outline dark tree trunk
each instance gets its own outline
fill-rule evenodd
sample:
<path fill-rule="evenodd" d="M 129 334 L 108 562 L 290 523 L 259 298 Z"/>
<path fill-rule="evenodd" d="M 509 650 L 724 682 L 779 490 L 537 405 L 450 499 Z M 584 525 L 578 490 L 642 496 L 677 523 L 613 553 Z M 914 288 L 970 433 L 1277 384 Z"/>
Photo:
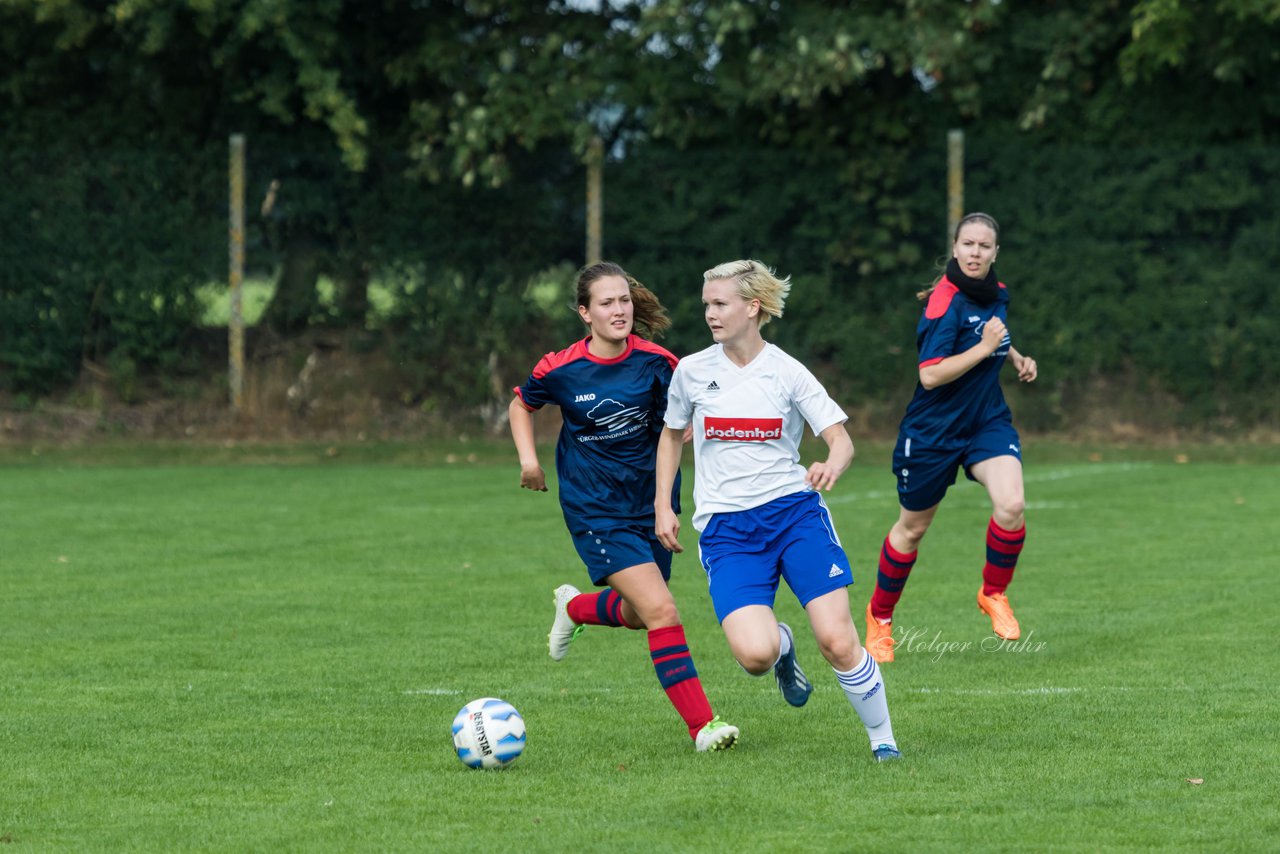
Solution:
<path fill-rule="evenodd" d="M 344 326 L 363 327 L 366 321 L 369 308 L 369 300 L 368 291 L 370 279 L 369 264 L 357 259 L 342 261 L 334 272 L 336 294 L 335 298 L 338 322 Z"/>
<path fill-rule="evenodd" d="M 305 330 L 311 318 L 319 308 L 317 285 L 321 267 L 323 253 L 317 242 L 309 236 L 300 235 L 290 238 L 285 248 L 283 263 L 274 294 L 264 313 L 264 320 L 271 329 L 282 334 L 292 334 Z"/>

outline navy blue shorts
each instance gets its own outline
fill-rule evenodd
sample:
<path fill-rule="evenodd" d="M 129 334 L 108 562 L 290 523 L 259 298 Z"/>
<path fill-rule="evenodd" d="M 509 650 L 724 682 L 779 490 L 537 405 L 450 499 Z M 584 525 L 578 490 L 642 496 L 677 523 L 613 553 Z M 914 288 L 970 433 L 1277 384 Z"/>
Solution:
<path fill-rule="evenodd" d="M 669 580 L 673 555 L 657 539 L 653 523 L 645 526 L 636 524 L 600 531 L 591 531 L 581 534 L 571 534 L 575 547 L 587 568 L 594 586 L 605 586 L 609 575 L 624 569 L 648 563 L 657 563 L 664 580 Z"/>
<path fill-rule="evenodd" d="M 773 608 L 780 579 L 785 579 L 802 606 L 825 593 L 852 584 L 852 569 L 838 538 L 826 504 L 817 492 L 805 491 L 782 497 L 750 510 L 713 514 L 701 536 L 699 549 L 702 565 L 708 576 L 711 597 L 719 622 L 742 606 L 758 604 Z"/>
<path fill-rule="evenodd" d="M 971 466 L 999 456 L 1013 456 L 1021 462 L 1020 440 L 1017 432 L 1009 422 L 997 422 L 985 427 L 964 446 L 956 448 L 933 448 L 900 434 L 893 455 L 893 470 L 896 476 L 900 506 L 911 511 L 924 511 L 940 503 L 948 489 L 956 480 L 958 470 L 962 465 L 967 477 L 973 481 Z"/>

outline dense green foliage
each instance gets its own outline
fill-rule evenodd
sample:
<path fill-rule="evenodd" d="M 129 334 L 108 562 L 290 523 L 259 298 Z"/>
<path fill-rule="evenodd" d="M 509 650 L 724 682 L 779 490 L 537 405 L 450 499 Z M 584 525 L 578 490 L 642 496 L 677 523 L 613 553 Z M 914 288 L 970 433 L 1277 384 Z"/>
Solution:
<path fill-rule="evenodd" d="M 1280 300 L 1268 280 L 1280 266 L 1280 213 L 1273 202 L 1280 190 L 1280 148 L 1218 145 L 1185 149 L 1166 144 L 1135 148 L 1067 146 L 1044 147 L 1012 146 L 1001 140 L 987 140 L 974 147 L 971 195 L 978 207 L 1007 210 L 1002 222 L 1007 234 L 998 267 L 1015 290 L 1017 334 L 1051 371 L 1050 386 L 1059 392 L 1060 420 L 1070 421 L 1070 408 L 1084 378 L 1138 379 L 1135 389 L 1163 393 L 1180 403 L 1175 422 L 1229 425 L 1277 417 L 1276 400 L 1269 392 L 1280 380 L 1275 343 L 1280 332 Z"/>
<path fill-rule="evenodd" d="M 82 148 L 57 146 L 38 149 L 8 146 L 0 155 L 0 178 L 7 190 L 0 201 L 0 282 L 0 365 L 6 387 L 41 392 L 70 379 L 87 363 L 109 367 L 126 399 L 138 370 L 175 371 L 183 368 L 183 338 L 194 326 L 200 313 L 193 290 L 218 274 L 225 255 L 225 205 L 208 179 L 226 158 L 202 159 L 207 150 L 186 157 L 163 151 L 97 150 L 90 158 Z"/>
<path fill-rule="evenodd" d="M 1074 424 L 1074 409 L 1098 380 L 1141 396 L 1134 413 L 1164 397 L 1167 423 L 1233 426 L 1279 415 L 1274 397 L 1260 392 L 1280 380 L 1276 366 L 1280 311 L 1268 271 L 1280 268 L 1280 217 L 1271 201 L 1280 193 L 1280 148 L 1217 145 L 1187 150 L 1169 146 L 1031 145 L 999 135 L 973 136 L 968 140 L 970 207 L 994 212 L 1004 229 L 998 270 L 1013 294 L 1012 327 L 1019 347 L 1039 358 L 1043 373 L 1038 385 L 1020 389 L 1020 414 L 1040 429 Z M 945 250 L 942 145 L 912 150 L 915 169 L 898 189 L 912 204 L 899 254 L 845 263 L 838 235 L 852 235 L 855 249 L 866 249 L 855 181 L 848 178 L 838 151 L 826 159 L 771 149 L 737 160 L 724 151 L 641 153 L 617 165 L 624 203 L 610 216 L 610 232 L 627 235 L 619 254 L 644 271 L 690 322 L 698 315 L 700 270 L 732 257 L 761 256 L 796 278 L 787 318 L 766 330 L 782 344 L 815 360 L 852 403 L 878 403 L 911 386 L 914 370 L 914 332 L 921 308 L 913 295 L 936 275 Z M 692 321 L 673 331 L 672 341 L 681 352 L 704 346 L 708 336 Z M 661 218 L 645 216 L 658 202 L 674 213 Z"/>
<path fill-rule="evenodd" d="M 546 657 L 553 587 L 584 579 L 552 495 L 522 491 L 510 446 L 503 465 L 420 464 L 390 457 L 284 453 L 273 466 L 235 463 L 266 458 L 255 448 L 168 451 L 157 468 L 152 445 L 117 449 L 110 464 L 77 465 L 63 452 L 3 468 L 1 580 L 8 618 L 0 636 L 1 840 L 16 851 L 588 851 L 599 838 L 618 851 L 851 851 L 873 838 L 885 850 L 1269 850 L 1280 831 L 1269 780 L 1280 757 L 1273 735 L 1277 651 L 1272 630 L 1274 569 L 1265 559 L 1280 491 L 1276 454 L 1244 464 L 1172 461 L 1172 450 L 1125 460 L 1111 448 L 1048 448 L 1028 445 L 1027 492 L 1031 535 L 1011 591 L 1026 642 L 998 646 L 975 605 L 989 504 L 979 486 L 961 482 L 932 529 L 897 614 L 898 660 L 882 669 L 904 761 L 880 767 L 785 587 L 777 599 L 816 691 L 802 710 L 784 704 L 771 678 L 751 679 L 734 663 L 711 610 L 690 529 L 671 578 L 697 668 L 716 711 L 743 730 L 738 747 L 720 755 L 697 754 L 659 687 L 640 633 L 589 627 L 559 664 Z M 866 602 L 878 541 L 895 516 L 886 446 L 865 448 L 828 500 L 855 569 L 855 612 Z M 448 724 L 465 701 L 490 694 L 512 701 L 528 720 L 529 748 L 506 772 L 470 772 L 453 755 Z M 1168 506 L 1178 506 L 1183 522 L 1161 537 L 1116 537 L 1118 516 L 1132 530 L 1168 530 Z M 1106 614 L 1081 604 L 1084 591 L 1106 592 Z M 1177 626 L 1195 626 L 1193 644 L 1169 641 Z M 1235 650 L 1231 664 L 1193 650 Z"/>
<path fill-rule="evenodd" d="M 1087 403 L 1123 389 L 1154 422 L 1228 428 L 1280 418 L 1274 398 L 1254 392 L 1276 382 L 1275 300 L 1267 283 L 1280 240 L 1273 200 L 1280 189 L 1280 3 L 1222 0 L 1208 11 L 1183 0 L 1027 4 L 922 0 L 831 5 L 818 0 L 572 4 L 559 0 L 445 0 L 418 5 L 267 0 L 47 4 L 18 0 L 0 6 L 0 173 L 8 189 L 0 201 L 0 389 L 39 396 L 69 384 L 85 369 L 107 371 L 126 398 L 139 372 L 168 377 L 193 368 L 187 344 L 197 319 L 196 287 L 225 276 L 226 136 L 239 131 L 249 138 L 249 265 L 278 283 L 263 324 L 288 337 L 318 325 L 365 326 L 369 281 L 389 282 L 397 297 L 380 345 L 402 372 L 406 398 L 451 412 L 472 412 L 580 328 L 564 304 L 583 246 L 584 150 L 593 135 L 605 140 L 605 252 L 656 287 L 678 320 L 667 344 L 682 352 L 702 345 L 697 289 L 702 269 L 729 257 L 758 256 L 797 281 L 787 320 L 769 330 L 856 404 L 891 413 L 911 388 L 915 289 L 929 281 L 946 250 L 945 131 L 967 129 L 966 207 L 987 209 L 1006 225 L 999 272 L 1015 288 L 1014 334 L 1043 367 L 1038 386 L 1018 390 L 1020 417 L 1036 428 L 1072 426 Z M 315 288 L 321 274 L 337 283 L 339 298 L 324 305 Z"/>

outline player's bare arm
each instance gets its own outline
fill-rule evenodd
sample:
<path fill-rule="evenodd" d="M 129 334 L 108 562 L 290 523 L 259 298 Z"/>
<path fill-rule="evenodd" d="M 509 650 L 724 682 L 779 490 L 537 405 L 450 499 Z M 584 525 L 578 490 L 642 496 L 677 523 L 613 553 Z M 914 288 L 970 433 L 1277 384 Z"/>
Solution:
<path fill-rule="evenodd" d="M 663 547 L 674 553 L 680 553 L 684 550 L 678 541 L 680 522 L 671 505 L 671 496 L 681 457 L 685 431 L 664 427 L 657 446 L 655 476 L 656 481 L 655 496 L 655 533 Z"/>
<path fill-rule="evenodd" d="M 962 376 L 997 350 L 1007 334 L 1006 325 L 997 317 L 993 317 L 984 325 L 982 339 L 971 348 L 920 369 L 920 383 L 926 389 L 932 389 L 951 382 Z"/>
<path fill-rule="evenodd" d="M 519 397 L 515 397 L 509 406 L 509 422 L 514 443 L 517 449 L 521 467 L 521 487 L 529 490 L 547 492 L 545 473 L 538 460 L 532 414 L 523 404 Z"/>
<path fill-rule="evenodd" d="M 1023 382 L 1032 382 L 1037 378 L 1038 372 L 1037 362 L 1032 358 L 1019 353 L 1016 349 L 1011 346 L 1009 352 L 1009 359 L 1017 372 L 1018 379 Z"/>
<path fill-rule="evenodd" d="M 838 423 L 827 427 L 820 435 L 829 448 L 827 461 L 811 463 L 806 474 L 806 484 L 814 490 L 829 491 L 848 468 L 854 457 L 855 451 L 853 443 L 843 423 Z"/>

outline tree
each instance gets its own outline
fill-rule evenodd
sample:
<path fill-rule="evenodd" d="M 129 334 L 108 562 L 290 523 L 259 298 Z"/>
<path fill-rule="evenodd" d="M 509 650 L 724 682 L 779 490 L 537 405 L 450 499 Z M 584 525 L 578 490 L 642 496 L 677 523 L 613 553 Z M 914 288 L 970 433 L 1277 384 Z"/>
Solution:
<path fill-rule="evenodd" d="M 249 137 L 251 203 L 269 214 L 256 224 L 267 238 L 249 260 L 269 258 L 281 271 L 270 322 L 290 335 L 316 322 L 361 322 L 373 273 L 403 273 L 404 304 L 420 316 L 396 318 L 401 328 L 478 349 L 477 361 L 501 360 L 508 340 L 487 332 L 528 310 L 524 284 L 534 272 L 573 267 L 580 259 L 582 157 L 590 138 L 603 136 L 610 160 L 607 245 L 678 281 L 710 255 L 762 247 L 873 331 L 852 333 L 848 317 L 798 306 L 777 334 L 799 336 L 817 357 L 850 369 L 889 363 L 887 339 L 910 312 L 885 309 L 884 286 L 912 290 L 944 241 L 942 133 L 966 127 L 978 167 L 972 189 L 1026 201 L 1019 215 L 1038 219 L 1021 234 L 1080 230 L 1080 210 L 1023 194 L 1010 164 L 1093 174 L 1100 212 L 1084 212 L 1142 242 L 1183 229 L 1221 248 L 1258 244 L 1237 239 L 1240 221 L 1255 214 L 1255 183 L 1271 180 L 1264 156 L 1242 169 L 1226 168 L 1219 155 L 1110 157 L 1157 141 L 1276 143 L 1280 12 L 1276 0 L 1053 0 L 1032 4 L 995 0 L 881 0 L 835 5 L 817 0 L 429 0 L 416 4 L 338 0 L 123 0 L 108 7 L 89 0 L 11 0 L 0 7 L 0 137 L 25 154 L 6 164 L 19 183 L 29 174 L 57 189 L 57 207 L 27 186 L 0 203 L 7 228 L 49 260 L 45 269 L 14 253 L 35 284 L 5 302 L 7 343 L 41 324 L 76 347 L 30 345 L 32 375 L 52 376 L 83 354 L 147 351 L 118 343 L 149 323 L 189 323 L 192 286 L 210 262 L 193 249 L 187 277 L 167 285 L 157 256 L 176 257 L 177 224 L 144 213 L 176 209 L 203 214 L 220 206 L 227 134 L 241 131 Z M 125 217 L 168 253 L 122 251 L 99 224 Z M 149 282 L 138 294 L 113 286 L 87 259 L 115 257 L 117 275 Z M 314 283 L 323 270 L 340 284 L 339 310 L 321 312 Z M 116 159 L 120 151 L 171 158 L 151 172 Z M 1155 191 L 1184 174 L 1198 184 L 1194 199 Z M 58 240 L 88 230 L 95 238 L 58 258 Z M 1133 189 L 1105 172 L 1122 162 L 1137 175 Z M 1129 196 L 1161 202 L 1133 216 L 1122 201 Z M 30 213 L 67 216 L 56 229 Z M 434 342 L 413 358 L 438 358 Z M 1084 198 L 1067 180 L 1060 192 Z"/>

